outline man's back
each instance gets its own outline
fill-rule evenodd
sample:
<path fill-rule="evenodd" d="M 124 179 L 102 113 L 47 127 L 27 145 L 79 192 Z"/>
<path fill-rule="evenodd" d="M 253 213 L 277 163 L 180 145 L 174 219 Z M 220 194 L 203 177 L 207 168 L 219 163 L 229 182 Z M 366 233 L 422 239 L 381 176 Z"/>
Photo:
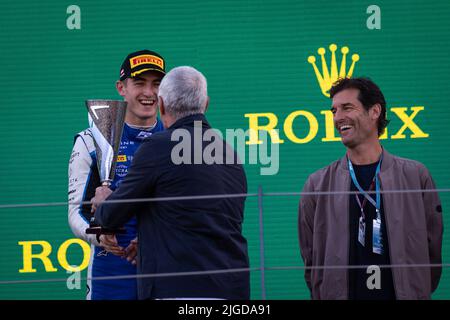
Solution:
<path fill-rule="evenodd" d="M 137 217 L 140 255 L 138 265 L 141 274 L 203 271 L 242 268 L 248 268 L 247 240 L 242 236 L 242 228 L 245 197 L 146 202 Z M 156 134 L 143 143 L 136 155 L 126 183 L 134 183 L 145 175 L 145 183 L 135 183 L 145 190 L 136 191 L 151 198 L 170 197 L 238 194 L 247 193 L 246 177 L 242 165 L 237 163 L 237 157 L 233 150 L 234 164 L 225 164 L 226 149 L 230 147 L 224 144 L 223 164 L 194 164 L 195 153 L 202 155 L 209 142 L 194 145 L 194 121 L 202 121 L 201 132 L 210 129 L 203 115 L 197 114 L 180 119 L 165 132 Z M 249 272 L 227 272 L 198 276 L 184 276 L 148 278 L 141 278 L 139 292 L 140 298 L 206 298 L 249 299 Z M 178 129 L 188 131 L 191 138 L 184 152 L 191 152 L 191 160 L 184 164 L 174 165 L 173 150 L 179 141 L 171 141 L 172 132 Z M 121 187 L 109 200 L 134 197 L 127 192 L 121 193 Z"/>
<path fill-rule="evenodd" d="M 150 202 L 150 214 L 143 214 L 138 217 L 141 227 L 139 237 L 143 242 L 148 236 L 149 251 L 147 256 L 153 260 L 141 265 L 145 268 L 142 272 L 182 272 L 216 270 L 248 267 L 247 243 L 242 234 L 242 226 L 245 197 L 236 198 L 202 199 L 179 201 Z M 173 131 L 181 128 L 187 130 L 194 139 L 194 120 L 203 122 L 203 131 L 209 128 L 202 115 L 195 115 L 181 119 L 166 133 L 148 141 L 141 151 L 156 150 L 151 146 L 154 142 L 162 149 L 154 159 L 158 168 L 156 186 L 152 196 L 157 197 L 211 195 L 247 193 L 245 172 L 240 164 L 186 164 L 174 165 L 171 158 L 173 148 L 178 142 L 169 140 Z M 152 297 L 164 298 L 183 297 L 209 297 L 235 299 L 249 298 L 248 272 L 215 274 L 213 275 L 146 279 L 142 292 L 148 292 L 153 284 Z M 195 142 L 191 140 L 191 160 L 195 159 Z M 203 142 L 202 153 L 209 142 Z M 149 220 L 147 224 L 143 220 Z"/>

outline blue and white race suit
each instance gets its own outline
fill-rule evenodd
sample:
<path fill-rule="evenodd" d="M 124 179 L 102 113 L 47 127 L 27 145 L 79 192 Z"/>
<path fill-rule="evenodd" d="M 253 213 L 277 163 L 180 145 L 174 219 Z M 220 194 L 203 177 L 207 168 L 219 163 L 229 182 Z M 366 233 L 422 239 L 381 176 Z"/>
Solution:
<path fill-rule="evenodd" d="M 136 275 L 136 267 L 126 260 L 104 250 L 98 242 L 95 235 L 89 235 L 84 232 L 89 226 L 89 222 L 91 215 L 91 205 L 79 205 L 83 201 L 89 201 L 94 197 L 96 188 L 100 186 L 100 181 L 97 167 L 95 147 L 90 128 L 76 134 L 69 165 L 69 207 L 68 214 L 69 224 L 75 236 L 91 243 L 91 255 L 88 270 L 88 278 L 95 277 L 130 275 Z M 115 176 L 110 188 L 115 190 L 127 173 L 135 152 L 144 139 L 155 133 L 163 130 L 163 126 L 159 118 L 155 127 L 150 130 L 145 130 L 131 127 L 125 123 L 120 145 L 118 159 L 115 170 Z M 115 299 L 126 300 L 137 299 L 137 285 L 136 278 L 131 279 L 91 280 L 87 282 L 87 300 L 111 300 Z M 133 218 L 125 224 L 126 234 L 120 234 L 116 235 L 119 246 L 126 248 L 136 236 L 136 218 Z"/>

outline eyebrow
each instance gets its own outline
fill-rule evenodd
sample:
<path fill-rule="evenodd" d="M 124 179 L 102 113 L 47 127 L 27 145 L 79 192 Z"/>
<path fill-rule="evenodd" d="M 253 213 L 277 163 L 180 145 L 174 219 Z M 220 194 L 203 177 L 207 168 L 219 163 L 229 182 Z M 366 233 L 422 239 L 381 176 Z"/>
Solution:
<path fill-rule="evenodd" d="M 338 105 L 342 107 L 349 106 L 354 106 L 354 104 L 349 102 L 344 103 Z M 334 104 L 332 107 L 331 105 L 331 109 L 335 108 Z"/>

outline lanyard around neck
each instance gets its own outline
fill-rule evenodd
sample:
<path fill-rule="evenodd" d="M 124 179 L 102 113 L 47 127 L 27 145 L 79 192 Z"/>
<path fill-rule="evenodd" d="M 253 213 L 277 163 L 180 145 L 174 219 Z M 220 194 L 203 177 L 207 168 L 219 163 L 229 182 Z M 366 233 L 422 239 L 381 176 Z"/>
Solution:
<path fill-rule="evenodd" d="M 367 192 L 363 190 L 357 180 L 352 163 L 351 162 L 349 158 L 348 160 L 348 165 L 350 173 L 351 178 L 354 184 L 357 188 L 360 193 L 376 208 L 377 218 L 378 219 L 380 219 L 380 212 L 381 200 L 379 176 L 383 155 L 381 153 L 380 159 L 377 166 L 375 174 L 375 185 L 376 197 L 376 201 L 373 200 Z"/>

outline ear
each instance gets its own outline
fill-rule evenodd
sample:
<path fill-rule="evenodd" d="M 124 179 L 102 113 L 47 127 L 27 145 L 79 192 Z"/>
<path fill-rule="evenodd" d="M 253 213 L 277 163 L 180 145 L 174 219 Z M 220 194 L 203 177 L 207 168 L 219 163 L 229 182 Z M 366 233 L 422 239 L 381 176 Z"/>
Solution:
<path fill-rule="evenodd" d="M 124 81 L 125 81 L 127 80 L 122 81 L 118 80 L 116 82 L 116 88 L 118 93 L 123 97 L 125 96 L 125 85 Z"/>
<path fill-rule="evenodd" d="M 158 103 L 159 107 L 160 115 L 163 116 L 166 114 L 163 98 L 162 97 L 158 97 Z"/>
<path fill-rule="evenodd" d="M 207 109 L 208 109 L 210 100 L 209 95 L 207 98 L 206 104 L 204 109 L 204 113 L 206 113 Z"/>
<path fill-rule="evenodd" d="M 380 104 L 376 103 L 378 104 L 374 104 L 370 110 L 370 115 L 373 120 L 377 120 L 380 117 L 382 108 Z"/>

